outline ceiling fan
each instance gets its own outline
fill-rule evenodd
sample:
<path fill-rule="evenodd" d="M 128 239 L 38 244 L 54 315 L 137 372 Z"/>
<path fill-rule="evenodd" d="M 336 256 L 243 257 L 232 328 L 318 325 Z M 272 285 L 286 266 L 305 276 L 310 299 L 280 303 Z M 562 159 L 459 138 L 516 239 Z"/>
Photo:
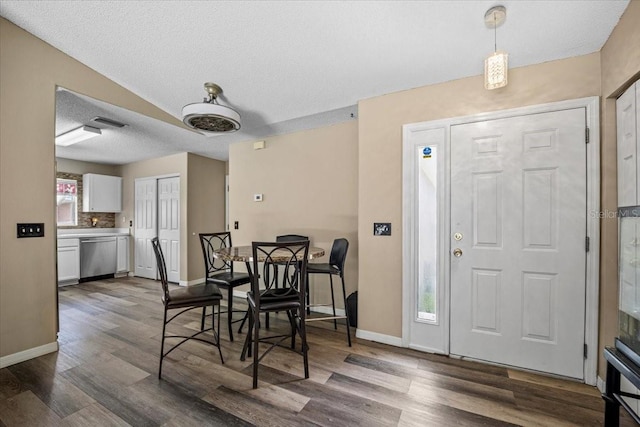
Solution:
<path fill-rule="evenodd" d="M 182 110 L 183 122 L 191 128 L 205 132 L 218 133 L 227 133 L 234 132 L 240 129 L 241 125 L 241 116 L 236 110 L 218 103 L 217 98 L 223 91 L 221 87 L 214 83 L 208 82 L 203 85 L 208 94 L 208 98 L 204 98 L 202 102 L 185 105 Z"/>

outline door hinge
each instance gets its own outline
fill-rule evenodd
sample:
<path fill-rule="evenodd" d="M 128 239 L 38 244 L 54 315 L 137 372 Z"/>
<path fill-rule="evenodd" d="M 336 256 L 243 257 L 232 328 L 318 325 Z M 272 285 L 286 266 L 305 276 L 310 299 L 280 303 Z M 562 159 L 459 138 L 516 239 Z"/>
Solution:
<path fill-rule="evenodd" d="M 590 129 L 587 127 L 585 130 L 585 141 L 587 145 L 590 141 Z"/>
<path fill-rule="evenodd" d="M 588 346 L 585 342 L 583 351 L 584 355 L 584 358 L 587 359 L 588 357 Z"/>
<path fill-rule="evenodd" d="M 588 252 L 590 251 L 590 237 L 587 236 L 585 239 L 585 251 Z"/>

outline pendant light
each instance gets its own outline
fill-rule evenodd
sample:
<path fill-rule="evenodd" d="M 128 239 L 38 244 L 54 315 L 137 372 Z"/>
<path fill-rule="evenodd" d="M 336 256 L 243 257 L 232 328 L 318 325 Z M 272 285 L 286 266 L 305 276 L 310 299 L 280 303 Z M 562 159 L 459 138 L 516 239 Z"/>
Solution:
<path fill-rule="evenodd" d="M 232 108 L 218 104 L 217 97 L 223 92 L 221 87 L 214 83 L 208 82 L 203 85 L 208 94 L 208 100 L 206 97 L 202 103 L 195 103 L 184 106 L 182 111 L 183 117 L 183 122 L 190 127 L 205 132 L 225 133 L 237 131 L 241 126 L 241 118 L 239 113 Z"/>
<path fill-rule="evenodd" d="M 508 55 L 506 52 L 497 50 L 497 27 L 503 24 L 506 19 L 506 8 L 503 6 L 496 6 L 489 9 L 485 14 L 484 18 L 486 26 L 494 29 L 494 52 L 485 59 L 484 66 L 484 73 L 485 89 L 492 90 L 506 86 L 508 82 Z"/>

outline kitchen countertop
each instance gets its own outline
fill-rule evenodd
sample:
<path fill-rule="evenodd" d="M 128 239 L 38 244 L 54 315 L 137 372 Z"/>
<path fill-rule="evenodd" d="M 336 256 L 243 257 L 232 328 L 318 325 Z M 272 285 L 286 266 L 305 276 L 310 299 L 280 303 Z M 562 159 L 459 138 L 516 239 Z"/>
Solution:
<path fill-rule="evenodd" d="M 72 238 L 101 237 L 109 237 L 130 236 L 129 228 L 89 228 L 85 229 L 58 229 L 57 239 Z"/>

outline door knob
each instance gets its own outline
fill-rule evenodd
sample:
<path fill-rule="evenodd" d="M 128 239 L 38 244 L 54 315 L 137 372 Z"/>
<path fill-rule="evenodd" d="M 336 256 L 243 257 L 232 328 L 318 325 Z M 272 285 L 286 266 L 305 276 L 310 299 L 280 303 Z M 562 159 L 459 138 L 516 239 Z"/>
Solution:
<path fill-rule="evenodd" d="M 461 257 L 463 252 L 462 251 L 460 248 L 455 248 L 453 251 L 453 255 L 456 257 Z"/>

